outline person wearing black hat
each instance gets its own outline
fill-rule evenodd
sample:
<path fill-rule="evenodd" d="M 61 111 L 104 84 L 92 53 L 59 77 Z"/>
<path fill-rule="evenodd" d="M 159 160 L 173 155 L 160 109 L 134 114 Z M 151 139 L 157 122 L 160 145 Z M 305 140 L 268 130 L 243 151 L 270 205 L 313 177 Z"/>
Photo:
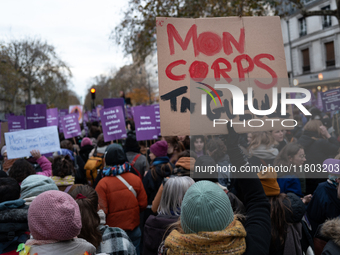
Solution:
<path fill-rule="evenodd" d="M 125 230 L 136 248 L 137 254 L 138 254 L 141 235 L 141 231 L 139 226 L 140 222 L 140 212 L 146 208 L 147 204 L 147 196 L 142 182 L 140 178 L 131 172 L 131 167 L 127 160 L 122 146 L 118 144 L 112 144 L 108 146 L 104 156 L 105 162 L 105 166 L 102 172 L 102 178 L 97 185 L 95 189 L 98 193 L 100 204 L 100 208 L 105 212 L 107 221 L 106 224 L 111 227 L 118 227 Z"/>

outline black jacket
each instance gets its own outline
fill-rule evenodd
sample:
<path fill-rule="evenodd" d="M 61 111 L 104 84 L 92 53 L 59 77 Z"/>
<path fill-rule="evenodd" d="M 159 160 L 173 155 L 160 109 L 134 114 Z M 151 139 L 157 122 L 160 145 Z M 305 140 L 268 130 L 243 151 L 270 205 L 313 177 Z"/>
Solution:
<path fill-rule="evenodd" d="M 90 152 L 93 150 L 94 146 L 92 145 L 86 145 L 82 147 L 81 146 L 79 153 L 80 156 L 85 163 L 86 163 L 89 157 Z"/>
<path fill-rule="evenodd" d="M 152 205 L 152 201 L 153 201 L 157 193 L 159 188 L 162 183 L 164 178 L 170 176 L 174 167 L 174 165 L 170 163 L 172 168 L 166 167 L 164 173 L 163 173 L 161 169 L 162 165 L 163 164 L 155 165 L 156 175 L 154 179 L 152 175 L 152 170 L 149 170 L 145 177 L 144 176 L 143 182 L 144 188 L 148 197 L 148 205 Z"/>
<path fill-rule="evenodd" d="M 264 192 L 263 187 L 256 173 L 249 173 L 246 178 L 239 178 L 237 181 L 237 190 L 243 198 L 243 202 L 246 209 L 246 218 L 244 226 L 247 233 L 246 240 L 246 250 L 244 254 L 249 255 L 247 254 L 265 255 L 269 254 L 269 250 L 271 238 L 270 205 Z M 239 169 L 248 162 L 242 151 L 235 142 L 228 143 L 227 139 L 228 152 L 232 165 Z"/>
<path fill-rule="evenodd" d="M 337 155 L 338 150 L 340 146 L 339 142 L 333 137 L 326 139 L 328 140 L 318 137 L 318 134 L 313 132 L 308 131 L 304 131 L 303 135 L 299 138 L 298 143 L 302 145 L 304 149 L 306 156 L 306 160 L 305 164 L 322 164 L 325 159 L 330 158 L 335 158 L 333 157 Z"/>
<path fill-rule="evenodd" d="M 23 205 L 16 207 L 18 208 L 0 210 L 0 254 L 12 251 L 15 251 L 20 243 L 25 243 L 27 239 L 29 239 L 29 231 L 27 218 L 28 210 L 28 206 L 24 205 L 24 200 Z"/>
<path fill-rule="evenodd" d="M 144 242 L 143 255 L 153 255 L 157 254 L 158 248 L 162 241 L 168 236 L 172 229 L 169 229 L 169 226 L 177 221 L 179 217 L 177 216 L 161 215 L 153 216 L 155 215 L 150 215 L 145 224 L 144 229 Z"/>

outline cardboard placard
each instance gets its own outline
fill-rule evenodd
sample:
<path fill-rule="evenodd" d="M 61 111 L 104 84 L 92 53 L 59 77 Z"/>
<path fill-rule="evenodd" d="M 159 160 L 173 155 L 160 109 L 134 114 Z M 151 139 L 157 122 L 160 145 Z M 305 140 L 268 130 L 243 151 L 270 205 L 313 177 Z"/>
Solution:
<path fill-rule="evenodd" d="M 74 114 L 69 114 L 62 117 L 62 121 L 63 131 L 65 139 L 67 139 L 81 135 L 81 131 L 78 119 L 78 117 L 77 113 L 72 113 Z"/>
<path fill-rule="evenodd" d="M 21 131 L 11 132 L 5 133 L 5 138 L 6 142 L 8 159 L 19 158 L 23 157 L 30 156 L 30 151 L 35 150 L 39 150 L 41 154 L 44 154 L 54 152 L 60 150 L 60 146 L 58 132 L 56 125 L 50 127 L 46 127 L 27 130 Z"/>
<path fill-rule="evenodd" d="M 106 108 L 102 109 L 100 113 L 103 133 L 104 135 L 104 140 L 105 142 L 112 141 L 118 139 L 126 138 L 127 137 L 125 125 L 125 121 L 122 107 L 121 106 L 117 106 L 117 107 Z"/>
<path fill-rule="evenodd" d="M 249 103 L 247 99 L 248 87 L 252 88 L 252 99 L 255 110 L 268 110 L 273 103 L 273 88 L 277 88 L 277 93 L 281 93 L 281 87 L 289 87 L 280 21 L 279 17 L 266 16 L 268 17 L 237 17 L 193 19 L 160 17 L 156 19 L 160 105 L 161 131 L 163 136 L 191 135 L 202 134 L 223 134 L 227 132 L 225 124 L 213 127 L 214 119 L 220 119 L 237 122 L 245 120 L 266 120 L 279 119 L 280 121 L 274 123 L 274 128 L 271 121 L 265 121 L 263 126 L 255 129 L 251 126 L 235 125 L 235 130 L 239 132 L 261 131 L 277 128 L 283 119 L 293 119 L 290 105 L 286 114 L 281 114 L 280 96 L 276 94 L 278 98 L 276 111 L 269 116 L 259 116 L 248 109 Z M 235 85 L 238 95 L 232 94 L 230 89 L 222 85 Z M 244 113 L 234 114 L 239 111 L 231 102 L 244 109 Z"/>
<path fill-rule="evenodd" d="M 137 106 L 133 108 L 134 120 L 135 121 L 136 139 L 137 141 L 144 140 L 148 140 L 157 139 L 158 137 L 158 133 L 156 121 L 155 114 L 154 106 L 152 105 L 150 106 Z"/>
<path fill-rule="evenodd" d="M 58 108 L 51 108 L 46 110 L 47 120 L 47 126 L 58 126 L 59 121 L 58 112 Z"/>
<path fill-rule="evenodd" d="M 78 117 L 78 122 L 81 123 L 83 122 L 82 117 L 83 119 L 83 106 L 81 105 L 73 105 L 69 106 L 69 114 L 75 113 L 79 115 L 77 115 Z"/>
<path fill-rule="evenodd" d="M 26 125 L 27 129 L 39 128 L 40 127 L 45 127 L 47 126 L 46 115 L 46 105 L 44 104 L 39 104 L 35 105 L 27 105 L 26 108 Z"/>
<path fill-rule="evenodd" d="M 25 116 L 8 116 L 8 130 L 9 132 L 13 132 L 18 131 L 25 130 Z"/>

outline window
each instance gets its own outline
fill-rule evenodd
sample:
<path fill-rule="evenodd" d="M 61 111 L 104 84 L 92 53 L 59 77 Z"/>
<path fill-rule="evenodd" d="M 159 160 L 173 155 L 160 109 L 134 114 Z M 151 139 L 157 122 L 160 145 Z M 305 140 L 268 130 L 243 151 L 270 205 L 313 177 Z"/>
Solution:
<path fill-rule="evenodd" d="M 326 60 L 326 67 L 330 67 L 335 66 L 335 58 L 334 45 L 334 41 L 330 42 L 325 43 Z"/>
<path fill-rule="evenodd" d="M 310 70 L 310 64 L 309 53 L 309 49 L 307 49 L 309 48 L 305 49 L 301 51 L 302 53 L 303 64 L 302 69 L 303 69 L 303 73 L 311 71 Z"/>
<path fill-rule="evenodd" d="M 299 28 L 300 36 L 300 37 L 306 35 L 307 33 L 306 19 L 304 18 L 300 18 L 299 20 L 299 24 L 300 30 Z"/>
<path fill-rule="evenodd" d="M 331 16 L 322 16 L 322 22 L 323 28 L 326 28 L 332 26 L 331 20 Z M 328 4 L 328 6 L 321 8 L 321 10 L 330 10 L 330 6 Z"/>

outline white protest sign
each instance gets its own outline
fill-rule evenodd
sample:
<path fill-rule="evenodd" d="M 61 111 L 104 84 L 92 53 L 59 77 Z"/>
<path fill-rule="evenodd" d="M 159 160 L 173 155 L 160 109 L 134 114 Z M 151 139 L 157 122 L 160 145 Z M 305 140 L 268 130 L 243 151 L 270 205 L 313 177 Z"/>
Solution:
<path fill-rule="evenodd" d="M 60 150 L 60 145 L 57 127 L 55 126 L 51 126 L 49 127 L 45 127 L 26 130 L 14 132 L 5 133 L 5 139 L 7 147 L 7 151 L 8 159 L 19 158 L 29 156 L 31 155 L 30 150 L 39 150 L 41 154 L 44 154 L 54 152 Z"/>

